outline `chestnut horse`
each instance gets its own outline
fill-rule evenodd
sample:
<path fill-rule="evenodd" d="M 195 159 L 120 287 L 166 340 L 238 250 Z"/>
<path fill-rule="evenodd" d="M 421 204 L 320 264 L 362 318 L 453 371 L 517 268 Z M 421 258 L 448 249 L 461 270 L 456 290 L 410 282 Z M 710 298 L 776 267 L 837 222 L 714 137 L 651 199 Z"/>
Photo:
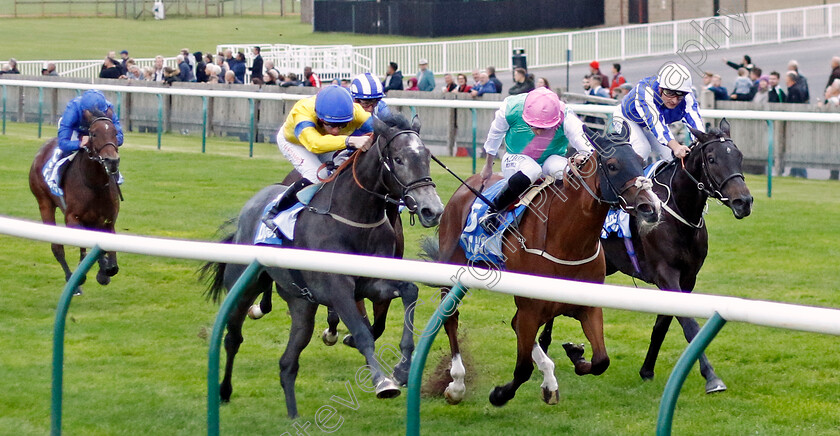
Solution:
<path fill-rule="evenodd" d="M 730 138 L 730 124 L 723 118 L 718 127 L 706 133 L 690 129 L 696 139 L 684 164 L 676 160 L 658 171 L 654 176 L 654 190 L 662 200 L 665 213 L 659 226 L 643 236 L 633 231 L 632 240 L 636 253 L 638 270 L 629 255 L 621 238 L 614 234 L 602 242 L 607 260 L 607 275 L 619 271 L 652 284 L 663 290 L 691 292 L 694 288 L 698 274 L 708 253 L 708 233 L 703 216 L 708 197 L 718 199 L 732 210 L 735 218 L 742 219 L 750 214 L 753 199 L 742 175 L 742 154 Z M 645 381 L 654 378 L 654 368 L 659 351 L 673 318 L 669 315 L 658 315 L 654 325 L 647 354 L 639 374 Z M 699 360 L 701 373 L 706 381 L 705 387 L 707 394 L 726 390 L 726 386 L 716 374 L 707 357 L 703 353 Z M 677 317 L 687 341 L 691 342 L 699 330 L 697 320 L 689 317 Z M 540 343 L 545 351 L 551 340 L 551 326 L 549 322 L 540 337 Z M 635 228 L 636 219 L 630 218 L 631 228 Z"/>
<path fill-rule="evenodd" d="M 120 161 L 117 142 L 117 132 L 109 115 L 98 111 L 84 111 L 84 121 L 88 128 L 90 141 L 87 146 L 82 148 L 66 166 L 64 170 L 63 185 L 64 195 L 63 199 L 52 194 L 42 174 L 43 165 L 50 159 L 58 145 L 57 137 L 50 139 L 38 151 L 30 169 L 29 180 L 30 188 L 38 203 L 43 223 L 56 225 L 56 208 L 60 208 L 65 215 L 65 226 L 114 233 L 116 221 L 120 205 L 119 185 L 116 184 Z M 116 252 L 110 251 L 99 259 L 99 270 L 96 277 L 98 283 L 105 286 L 110 282 L 110 278 L 118 273 Z M 72 273 L 66 261 L 64 246 L 59 244 L 52 244 L 52 252 L 64 271 L 67 281 Z M 86 256 L 86 248 L 80 248 L 80 259 Z M 81 294 L 81 285 L 75 290 L 75 294 Z"/>
<path fill-rule="evenodd" d="M 572 165 L 566 177 L 542 192 L 523 215 L 517 229 L 508 229 L 503 236 L 503 253 L 507 270 L 588 282 L 603 283 L 605 276 L 605 259 L 600 243 L 600 230 L 610 207 L 621 207 L 633 213 L 649 226 L 654 227 L 659 220 L 660 202 L 650 189 L 650 181 L 644 178 L 641 159 L 632 151 L 626 135 L 600 136 L 584 126 L 584 132 L 596 151 L 585 158 L 581 165 Z M 577 374 L 602 374 L 610 364 L 604 343 L 602 308 L 515 297 L 517 310 L 510 324 L 517 335 L 517 358 L 513 380 L 504 386 L 498 386 L 490 393 L 490 403 L 500 407 L 515 396 L 517 388 L 531 377 L 534 360 L 544 375 L 542 400 L 552 405 L 558 401 L 558 386 L 553 374 L 554 364 L 535 343 L 537 331 L 544 324 L 560 314 L 578 319 L 593 349 L 592 361 L 585 361 L 582 345 L 564 344 Z M 449 263 L 468 264 L 467 257 L 458 242 L 476 196 L 463 185 L 457 190 L 448 203 L 441 218 L 438 250 L 426 248 L 430 258 Z M 444 324 L 451 346 L 453 380 L 444 392 L 447 401 L 454 404 L 463 400 L 465 374 L 457 338 L 459 311 Z M 480 176 L 473 176 L 466 182 L 476 189 L 481 185 Z M 442 295 L 448 293 L 450 288 L 442 288 Z M 500 179 L 497 174 L 491 181 Z"/>

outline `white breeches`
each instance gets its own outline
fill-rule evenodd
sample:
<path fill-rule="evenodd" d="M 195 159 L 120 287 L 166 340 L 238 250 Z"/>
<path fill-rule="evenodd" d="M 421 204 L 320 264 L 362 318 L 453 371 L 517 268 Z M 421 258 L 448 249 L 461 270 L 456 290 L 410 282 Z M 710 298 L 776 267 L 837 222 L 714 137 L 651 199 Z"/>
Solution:
<path fill-rule="evenodd" d="M 669 161 L 673 159 L 672 150 L 668 147 L 660 143 L 649 129 L 625 118 L 621 113 L 621 106 L 619 105 L 613 115 L 613 123 L 620 125 L 623 120 L 629 126 L 630 134 L 630 143 L 635 152 L 646 161 L 652 153 L 660 159 Z M 620 131 L 619 127 L 614 126 L 615 131 Z"/>
<path fill-rule="evenodd" d="M 506 153 L 502 159 L 502 163 L 501 167 L 503 176 L 508 179 L 517 172 L 522 171 L 534 184 L 542 175 L 551 175 L 556 178 L 561 179 L 567 168 L 567 160 L 564 156 L 554 155 L 549 156 L 541 166 L 532 158 L 523 154 L 518 154 Z"/>
<path fill-rule="evenodd" d="M 304 146 L 288 142 L 285 138 L 282 129 L 277 135 L 276 141 L 281 152 L 293 165 L 298 172 L 305 178 L 311 182 L 315 183 L 319 182 L 319 175 L 318 170 L 323 163 L 333 161 L 335 165 L 339 165 L 347 159 L 347 154 L 342 151 L 316 154 L 306 149 Z M 321 178 L 325 178 L 330 175 L 325 169 L 320 174 Z"/>

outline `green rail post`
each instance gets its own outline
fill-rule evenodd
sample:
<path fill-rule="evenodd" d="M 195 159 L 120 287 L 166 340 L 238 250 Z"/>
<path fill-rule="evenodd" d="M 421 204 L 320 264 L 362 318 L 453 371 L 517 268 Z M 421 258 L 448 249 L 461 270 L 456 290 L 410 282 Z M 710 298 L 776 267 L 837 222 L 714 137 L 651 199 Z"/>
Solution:
<path fill-rule="evenodd" d="M 419 436 L 420 428 L 420 392 L 424 367 L 431 346 L 438 332 L 446 321 L 453 315 L 468 289 L 459 283 L 452 288 L 435 311 L 425 327 L 412 359 L 410 370 L 408 385 L 406 436 Z"/>
<path fill-rule="evenodd" d="M 7 93 L 7 89 L 5 84 L 1 85 L 2 87 L 2 134 L 5 135 L 6 133 L 6 111 Z"/>
<path fill-rule="evenodd" d="M 411 112 L 412 116 L 412 120 L 416 115 L 417 117 L 416 108 L 414 106 L 410 106 L 409 108 Z"/>
<path fill-rule="evenodd" d="M 39 87 L 38 102 L 38 138 L 42 137 L 43 113 L 43 87 Z"/>
<path fill-rule="evenodd" d="M 158 114 L 157 137 L 157 149 L 160 150 L 161 148 L 161 141 L 163 126 L 163 99 L 161 94 L 157 94 L 158 104 Z"/>
<path fill-rule="evenodd" d="M 774 128 L 773 121 L 767 119 L 768 133 L 768 147 L 767 170 L 767 195 L 769 199 L 772 195 L 772 176 L 774 164 Z"/>
<path fill-rule="evenodd" d="M 476 175 L 477 159 L 477 112 L 475 108 L 471 108 L 472 120 L 472 173 Z"/>
<path fill-rule="evenodd" d="M 56 312 L 56 319 L 54 325 L 51 406 L 51 435 L 56 436 L 61 434 L 63 375 L 64 351 L 64 342 L 66 318 L 74 291 L 104 251 L 98 246 L 94 246 L 78 266 L 67 282 L 59 300 Z"/>
<path fill-rule="evenodd" d="M 709 344 L 727 322 L 716 311 L 713 316 L 708 320 L 688 346 L 677 362 L 668 380 L 661 400 L 656 432 L 656 436 L 671 436 L 674 410 L 680 391 L 689 372 Z"/>
<path fill-rule="evenodd" d="M 253 98 L 249 98 L 249 110 L 250 114 L 249 131 L 249 157 L 253 157 L 254 140 L 255 122 L 255 103 Z"/>
<path fill-rule="evenodd" d="M 202 153 L 205 153 L 206 149 L 206 139 L 208 112 L 208 101 L 207 96 L 202 96 Z"/>
<path fill-rule="evenodd" d="M 223 332 L 230 314 L 237 304 L 243 292 L 253 281 L 261 271 L 262 267 L 257 261 L 253 261 L 246 269 L 230 290 L 217 315 L 214 325 L 209 346 L 208 361 L 208 376 L 207 383 L 208 391 L 207 402 L 208 406 L 207 421 L 208 426 L 207 431 L 209 436 L 218 436 L 220 431 L 219 416 L 220 399 L 219 394 L 219 375 L 220 353 Z"/>

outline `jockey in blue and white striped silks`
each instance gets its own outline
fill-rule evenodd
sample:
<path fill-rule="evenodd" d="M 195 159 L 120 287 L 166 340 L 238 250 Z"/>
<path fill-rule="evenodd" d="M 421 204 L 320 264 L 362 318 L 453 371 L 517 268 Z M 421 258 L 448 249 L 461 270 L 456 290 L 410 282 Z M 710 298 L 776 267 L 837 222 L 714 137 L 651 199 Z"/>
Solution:
<path fill-rule="evenodd" d="M 351 84 L 350 90 L 355 103 L 359 104 L 368 112 L 381 119 L 390 117 L 391 113 L 386 103 L 381 100 L 385 95 L 382 83 L 368 72 L 359 75 L 355 77 Z"/>

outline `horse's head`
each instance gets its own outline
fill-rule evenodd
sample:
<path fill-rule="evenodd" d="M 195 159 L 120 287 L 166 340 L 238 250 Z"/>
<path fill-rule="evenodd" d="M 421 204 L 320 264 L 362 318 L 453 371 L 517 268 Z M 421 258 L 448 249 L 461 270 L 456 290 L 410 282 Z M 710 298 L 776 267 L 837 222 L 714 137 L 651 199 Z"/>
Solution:
<path fill-rule="evenodd" d="M 382 170 L 382 181 L 391 195 L 402 199 L 409 211 L 418 215 L 421 224 L 425 227 L 432 227 L 437 225 L 443 210 L 443 206 L 430 176 L 430 153 L 419 137 L 420 123 L 416 117 L 411 125 L 402 115 L 395 115 L 386 122 L 374 118 L 374 128 L 379 140 L 375 147 L 380 155 Z"/>
<path fill-rule="evenodd" d="M 730 124 L 723 118 L 717 128 L 713 128 L 708 132 L 702 132 L 692 128 L 691 132 L 696 139 L 691 152 L 686 160 L 686 169 L 698 179 L 698 189 L 705 191 L 708 195 L 719 200 L 732 209 L 734 215 L 738 220 L 750 215 L 753 199 L 742 174 L 742 167 L 743 155 L 730 138 Z"/>
<path fill-rule="evenodd" d="M 623 125 L 621 131 L 599 134 L 584 126 L 584 133 L 596 150 L 597 168 L 599 173 L 600 193 L 602 200 L 620 207 L 636 217 L 639 221 L 642 229 L 651 229 L 659 222 L 661 205 L 659 198 L 653 193 L 651 181 L 644 177 L 644 171 L 642 159 L 634 152 L 629 142 L 629 126 Z"/>
<path fill-rule="evenodd" d="M 111 119 L 112 113 L 112 109 L 109 108 L 107 114 L 97 110 L 89 111 L 84 111 L 84 120 L 88 128 L 89 138 L 89 143 L 86 149 L 89 158 L 102 164 L 109 176 L 118 173 L 120 160 L 117 142 L 117 131 Z"/>

